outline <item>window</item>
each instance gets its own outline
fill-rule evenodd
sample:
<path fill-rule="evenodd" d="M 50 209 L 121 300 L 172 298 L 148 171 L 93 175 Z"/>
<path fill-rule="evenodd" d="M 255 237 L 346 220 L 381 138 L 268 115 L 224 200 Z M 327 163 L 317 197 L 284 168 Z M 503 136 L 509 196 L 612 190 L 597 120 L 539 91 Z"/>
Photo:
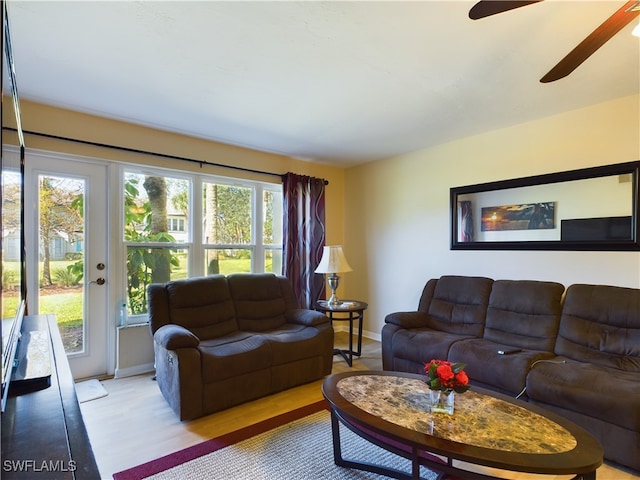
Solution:
<path fill-rule="evenodd" d="M 168 175 L 165 171 L 127 169 L 124 174 L 124 212 L 123 239 L 127 253 L 127 289 L 126 296 L 129 316 L 146 314 L 147 307 L 146 289 L 149 284 L 196 276 L 248 272 L 282 272 L 282 189 L 279 185 L 198 175 Z"/>
<path fill-rule="evenodd" d="M 218 183 L 204 181 L 202 187 L 203 209 L 203 244 L 205 251 L 205 271 L 209 274 L 221 273 L 226 274 L 240 272 L 271 272 L 279 274 L 282 272 L 282 189 L 280 185 L 257 184 L 249 185 L 245 183 L 240 184 Z"/>
<path fill-rule="evenodd" d="M 243 272 L 251 272 L 254 249 L 252 248 L 253 232 L 252 217 L 254 188 L 238 185 L 226 185 L 222 183 L 203 182 L 202 189 L 203 207 L 203 241 L 205 252 L 205 264 L 207 274 Z"/>
<path fill-rule="evenodd" d="M 185 219 L 183 218 L 170 218 L 168 219 L 169 225 L 169 232 L 185 232 Z"/>
<path fill-rule="evenodd" d="M 145 314 L 147 310 L 146 288 L 150 283 L 163 283 L 168 281 L 187 277 L 190 251 L 188 233 L 174 236 L 169 230 L 168 213 L 181 212 L 188 224 L 191 183 L 190 179 L 165 176 L 157 172 L 126 171 L 124 177 L 124 221 L 123 238 L 126 245 L 127 257 L 126 265 L 127 277 L 127 289 L 126 296 L 129 315 Z"/>

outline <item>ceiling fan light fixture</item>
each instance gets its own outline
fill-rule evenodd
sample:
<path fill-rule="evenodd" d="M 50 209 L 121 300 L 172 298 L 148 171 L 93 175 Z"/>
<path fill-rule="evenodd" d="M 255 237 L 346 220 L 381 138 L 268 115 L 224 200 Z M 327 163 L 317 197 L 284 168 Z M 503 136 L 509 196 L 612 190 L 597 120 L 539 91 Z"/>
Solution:
<path fill-rule="evenodd" d="M 640 37 L 640 23 L 633 29 L 632 34 L 633 35 L 637 37 Z"/>

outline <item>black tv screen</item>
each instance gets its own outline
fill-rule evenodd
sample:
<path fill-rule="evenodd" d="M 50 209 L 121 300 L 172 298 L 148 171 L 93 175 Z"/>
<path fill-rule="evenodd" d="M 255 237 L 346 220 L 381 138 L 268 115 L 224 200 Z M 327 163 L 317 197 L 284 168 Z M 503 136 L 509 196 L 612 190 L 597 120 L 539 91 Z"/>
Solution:
<path fill-rule="evenodd" d="M 14 369 L 14 362 L 17 349 L 20 338 L 20 334 L 25 311 L 25 301 L 22 300 L 14 318 L 2 319 L 2 394 L 1 411 L 4 412 L 8 392 L 11 379 Z"/>
<path fill-rule="evenodd" d="M 609 217 L 593 218 L 571 219 L 561 221 L 561 240 L 566 241 L 591 241 L 614 240 L 628 240 L 632 239 L 632 216 L 622 216 L 620 217 Z"/>

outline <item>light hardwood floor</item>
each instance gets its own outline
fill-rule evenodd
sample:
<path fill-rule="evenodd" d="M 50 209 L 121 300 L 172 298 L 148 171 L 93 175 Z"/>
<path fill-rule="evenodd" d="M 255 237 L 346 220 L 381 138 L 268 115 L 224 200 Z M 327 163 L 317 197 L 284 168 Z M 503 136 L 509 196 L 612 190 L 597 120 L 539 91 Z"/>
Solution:
<path fill-rule="evenodd" d="M 121 379 L 107 379 L 102 382 L 109 395 L 80 405 L 102 479 L 111 479 L 114 473 L 190 446 L 322 399 L 321 381 L 305 385 L 198 419 L 181 423 L 165 401 L 150 373 Z M 354 360 L 353 370 L 378 370 L 382 368 L 379 342 L 364 338 L 363 343 L 363 356 Z M 597 470 L 597 480 L 640 480 L 640 475 L 605 464 Z M 514 480 L 543 478 L 553 480 L 569 478 L 565 476 L 545 476 L 505 472 L 477 467 L 467 467 L 478 471 L 487 472 Z M 341 356 L 334 356 L 333 373 L 351 370 Z M 343 333 L 336 333 L 336 346 L 345 345 L 347 336 Z"/>

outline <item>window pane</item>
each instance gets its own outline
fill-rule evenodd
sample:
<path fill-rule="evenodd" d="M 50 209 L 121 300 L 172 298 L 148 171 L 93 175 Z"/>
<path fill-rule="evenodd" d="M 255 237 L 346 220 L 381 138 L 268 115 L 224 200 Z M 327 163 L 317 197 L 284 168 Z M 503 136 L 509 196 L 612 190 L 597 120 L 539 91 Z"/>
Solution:
<path fill-rule="evenodd" d="M 2 271 L 2 287 L 1 291 L 2 301 L 2 319 L 7 319 L 15 317 L 21 300 L 21 233 L 22 228 L 21 217 L 21 199 L 22 189 L 20 172 L 17 168 L 13 170 L 8 169 L 7 165 L 3 165 L 1 181 L 2 185 L 2 247 L 1 251 Z M 7 157 L 2 157 L 5 162 Z"/>
<path fill-rule="evenodd" d="M 147 286 L 153 283 L 165 283 L 171 280 L 188 278 L 188 250 L 171 248 L 145 248 L 127 247 L 127 279 L 128 315 L 137 315 L 147 312 Z"/>
<path fill-rule="evenodd" d="M 282 263 L 282 249 L 269 249 L 265 251 L 265 263 L 264 261 L 265 268 L 265 272 L 273 273 L 279 275 L 283 274 Z"/>
<path fill-rule="evenodd" d="M 206 269 L 207 275 L 218 274 L 222 274 L 226 275 L 234 273 L 251 273 L 252 267 L 251 256 L 253 252 L 249 249 L 207 249 L 205 253 Z"/>
<path fill-rule="evenodd" d="M 39 239 L 39 285 L 38 294 L 40 311 L 49 312 L 55 314 L 66 354 L 81 353 L 85 351 L 86 341 L 85 316 L 86 310 L 84 286 L 84 270 L 85 250 L 84 246 L 85 218 L 84 214 L 85 196 L 85 181 L 81 179 L 44 175 L 39 175 L 39 221 L 38 225 Z"/>
<path fill-rule="evenodd" d="M 125 226 L 124 239 L 128 242 L 159 242 L 184 243 L 189 241 L 188 228 L 190 188 L 190 181 L 183 179 L 154 175 L 147 175 L 135 172 L 125 172 L 124 209 Z"/>
<path fill-rule="evenodd" d="M 282 245 L 282 228 L 283 212 L 282 214 L 283 198 L 282 191 L 265 190 L 263 197 L 263 210 L 264 214 L 263 233 L 263 243 L 266 245 Z"/>
<path fill-rule="evenodd" d="M 252 240 L 251 224 L 252 204 L 252 188 L 229 185 L 225 185 L 205 182 L 203 186 L 203 201 L 204 225 L 203 240 L 205 244 L 244 245 L 250 244 Z"/>

